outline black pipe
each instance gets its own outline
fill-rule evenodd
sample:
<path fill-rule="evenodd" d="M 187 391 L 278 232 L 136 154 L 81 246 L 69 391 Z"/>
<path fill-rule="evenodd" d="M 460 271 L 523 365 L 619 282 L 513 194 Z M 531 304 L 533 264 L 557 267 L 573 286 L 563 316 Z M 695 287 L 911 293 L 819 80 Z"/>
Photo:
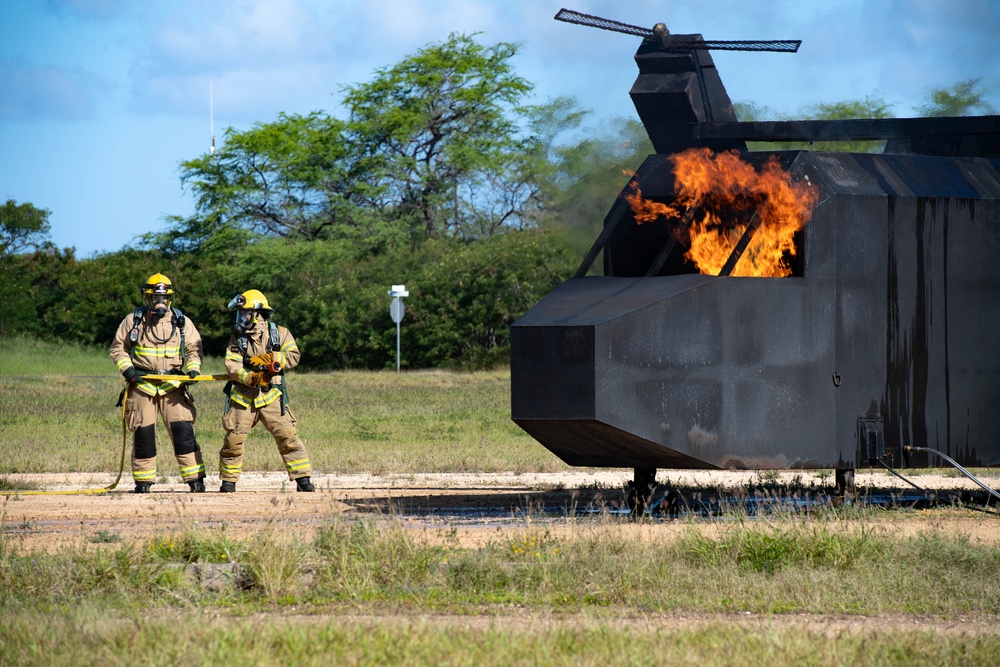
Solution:
<path fill-rule="evenodd" d="M 944 136 L 966 137 L 973 136 L 1000 136 L 1000 115 L 988 116 L 823 120 L 736 122 L 702 123 L 693 125 L 691 131 L 693 139 L 705 140 L 788 141 L 835 141 L 927 137 L 938 139 Z"/>
<path fill-rule="evenodd" d="M 731 252 L 729 257 L 719 273 L 718 276 L 729 276 L 742 256 L 755 234 L 761 223 L 756 210 L 738 242 Z"/>
<path fill-rule="evenodd" d="M 936 454 L 950 463 L 957 469 L 993 496 L 1000 500 L 1000 493 L 999 493 L 983 483 L 954 460 L 940 451 L 929 448 L 910 446 L 905 446 L 903 451 L 923 452 L 927 452 Z"/>

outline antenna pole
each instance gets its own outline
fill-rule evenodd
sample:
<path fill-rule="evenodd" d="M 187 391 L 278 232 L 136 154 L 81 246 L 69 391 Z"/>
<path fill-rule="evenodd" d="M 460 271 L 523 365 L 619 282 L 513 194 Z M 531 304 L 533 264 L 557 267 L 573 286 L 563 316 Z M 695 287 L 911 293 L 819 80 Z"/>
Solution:
<path fill-rule="evenodd" d="M 214 119 L 214 106 L 213 83 L 210 79 L 210 131 L 211 141 L 210 152 L 214 157 L 215 151 Z"/>

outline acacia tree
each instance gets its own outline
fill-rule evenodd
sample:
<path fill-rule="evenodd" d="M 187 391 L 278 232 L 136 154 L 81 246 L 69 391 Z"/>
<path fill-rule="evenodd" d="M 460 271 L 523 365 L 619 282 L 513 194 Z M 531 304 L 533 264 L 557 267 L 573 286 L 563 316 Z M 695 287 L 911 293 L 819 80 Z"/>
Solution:
<path fill-rule="evenodd" d="M 219 234 L 242 230 L 269 236 L 309 240 L 323 238 L 364 239 L 368 248 L 440 236 L 468 239 L 488 236 L 504 229 L 531 226 L 531 208 L 538 205 L 538 164 L 532 159 L 534 138 L 519 133 L 525 111 L 518 105 L 532 86 L 514 73 L 510 60 L 518 52 L 515 44 L 480 45 L 472 37 L 453 34 L 444 43 L 428 46 L 393 66 L 376 71 L 371 82 L 344 87 L 345 121 L 318 111 L 305 116 L 281 114 L 275 122 L 259 123 L 246 132 L 227 130 L 219 151 L 182 163 L 182 183 L 195 193 L 196 215 L 186 219 L 175 219 L 169 232 L 144 237 L 144 243 L 161 248 L 201 248 Z"/>
<path fill-rule="evenodd" d="M 530 151 L 530 139 L 519 138 L 516 119 L 521 101 L 532 86 L 514 73 L 510 60 L 517 53 L 517 46 L 506 42 L 484 47 L 468 36 L 453 34 L 442 44 L 429 46 L 391 67 L 379 70 L 371 82 L 345 88 L 344 104 L 350 111 L 349 125 L 364 172 L 383 206 L 421 226 L 426 237 L 435 237 L 444 232 L 460 236 L 491 233 L 507 222 L 521 223 L 524 209 L 532 197 L 530 163 L 521 158 Z"/>
<path fill-rule="evenodd" d="M 50 229 L 48 218 L 51 213 L 48 209 L 38 208 L 30 203 L 19 204 L 13 199 L 8 199 L 0 208 L 0 259 L 26 250 L 39 249 L 47 246 Z"/>
<path fill-rule="evenodd" d="M 185 222 L 189 232 L 195 236 L 204 231 L 199 225 L 212 229 L 242 227 L 267 235 L 310 240 L 324 236 L 331 227 L 353 218 L 345 213 L 352 199 L 352 189 L 349 177 L 349 155 L 344 136 L 344 122 L 317 112 L 305 116 L 280 114 L 274 123 L 259 123 L 244 133 L 228 128 L 219 151 L 182 163 L 182 184 L 191 188 L 195 196 L 198 217 Z"/>

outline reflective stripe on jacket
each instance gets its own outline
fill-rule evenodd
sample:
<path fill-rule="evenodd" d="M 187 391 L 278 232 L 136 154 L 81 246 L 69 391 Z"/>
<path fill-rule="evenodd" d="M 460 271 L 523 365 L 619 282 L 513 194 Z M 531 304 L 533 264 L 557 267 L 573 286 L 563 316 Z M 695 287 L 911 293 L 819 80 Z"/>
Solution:
<path fill-rule="evenodd" d="M 294 339 L 289 330 L 277 324 L 279 348 L 271 350 L 275 358 L 281 365 L 283 374 L 273 377 L 271 387 L 261 388 L 247 385 L 248 377 L 251 372 L 243 366 L 243 355 L 238 346 L 235 337 L 231 338 L 226 352 L 225 363 L 230 379 L 234 380 L 229 397 L 230 401 L 245 407 L 252 405 L 258 408 L 266 406 L 281 397 L 284 380 L 283 373 L 295 367 L 298 363 L 301 355 Z M 262 318 L 247 332 L 247 353 L 251 358 L 267 352 L 269 333 L 267 321 Z"/>
<path fill-rule="evenodd" d="M 182 359 L 180 349 L 181 339 L 180 328 L 176 326 L 172 313 L 157 319 L 147 312 L 139 324 L 137 341 L 133 344 L 130 338 L 134 318 L 132 314 L 125 317 L 119 326 L 109 352 L 119 371 L 123 372 L 129 367 L 134 367 L 141 373 L 170 374 L 184 374 L 192 370 L 200 373 L 202 354 L 202 340 L 194 324 L 185 316 L 184 321 L 185 351 Z M 182 381 L 148 381 L 140 378 L 135 388 L 150 396 L 162 395 L 182 387 Z"/>

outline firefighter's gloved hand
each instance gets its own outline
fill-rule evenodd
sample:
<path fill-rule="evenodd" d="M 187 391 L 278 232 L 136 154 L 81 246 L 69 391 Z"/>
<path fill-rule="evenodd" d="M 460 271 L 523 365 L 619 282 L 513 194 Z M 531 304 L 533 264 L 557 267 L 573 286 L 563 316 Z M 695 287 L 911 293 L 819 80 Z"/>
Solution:
<path fill-rule="evenodd" d="M 262 368 L 270 366 L 274 359 L 273 353 L 270 352 L 252 357 L 249 361 L 249 366 L 256 368 Z"/>
<path fill-rule="evenodd" d="M 268 373 L 264 372 L 252 372 L 247 377 L 247 383 L 249 386 L 266 387 L 270 384 L 272 376 Z"/>
<path fill-rule="evenodd" d="M 199 375 L 199 371 L 194 370 L 190 370 L 186 373 L 189 378 L 193 378 Z"/>
<path fill-rule="evenodd" d="M 128 383 L 133 384 L 137 382 L 139 377 L 138 373 L 133 366 L 128 366 L 122 373 L 125 379 Z"/>

